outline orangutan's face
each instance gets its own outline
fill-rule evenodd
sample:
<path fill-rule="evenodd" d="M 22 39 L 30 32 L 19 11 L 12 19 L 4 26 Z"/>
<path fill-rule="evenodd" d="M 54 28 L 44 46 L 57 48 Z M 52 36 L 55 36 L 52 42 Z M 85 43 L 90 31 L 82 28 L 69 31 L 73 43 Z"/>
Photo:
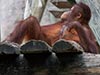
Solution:
<path fill-rule="evenodd" d="M 70 11 L 66 12 L 65 12 L 61 15 L 61 19 L 66 21 L 70 20 L 68 19 L 71 18 Z"/>
<path fill-rule="evenodd" d="M 67 22 L 73 21 L 73 18 L 71 14 L 71 11 L 67 11 L 69 12 L 65 12 L 61 15 L 61 19 L 64 21 L 69 21 Z"/>
<path fill-rule="evenodd" d="M 70 11 L 65 12 L 61 15 L 61 19 L 67 21 L 73 21 L 77 20 L 77 15 L 78 17 L 80 7 L 76 5 L 74 5 L 70 10 Z"/>

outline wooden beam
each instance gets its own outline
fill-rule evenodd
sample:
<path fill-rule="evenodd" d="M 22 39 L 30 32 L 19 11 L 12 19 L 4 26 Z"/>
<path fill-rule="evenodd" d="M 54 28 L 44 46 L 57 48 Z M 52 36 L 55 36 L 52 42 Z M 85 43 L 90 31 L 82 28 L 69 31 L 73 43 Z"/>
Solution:
<path fill-rule="evenodd" d="M 63 13 L 65 11 L 61 11 L 52 10 L 48 11 L 53 14 L 56 18 L 60 18 L 60 17 Z"/>
<path fill-rule="evenodd" d="M 52 5 L 53 3 L 56 7 L 61 8 L 70 8 L 74 5 L 68 2 L 52 2 Z"/>

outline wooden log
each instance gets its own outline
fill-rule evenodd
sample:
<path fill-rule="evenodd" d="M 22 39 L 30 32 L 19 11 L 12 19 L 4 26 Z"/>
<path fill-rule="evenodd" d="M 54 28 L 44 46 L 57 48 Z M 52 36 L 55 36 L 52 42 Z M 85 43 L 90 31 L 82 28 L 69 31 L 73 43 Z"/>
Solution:
<path fill-rule="evenodd" d="M 21 53 L 25 54 L 29 54 L 40 53 L 46 53 L 44 52 L 49 53 L 51 52 L 51 48 L 50 47 L 46 42 L 39 40 L 31 40 L 29 41 L 23 45 L 21 47 Z"/>
<path fill-rule="evenodd" d="M 23 58 L 21 57 L 14 59 L 16 60 L 12 60 L 12 61 L 7 59 L 6 63 L 5 61 L 2 61 L 2 63 L 0 59 L 0 73 L 2 75 L 16 75 L 20 74 L 23 75 L 21 74 L 28 75 L 26 74 L 33 75 L 31 74 L 38 75 L 100 75 L 100 54 L 94 54 L 86 53 L 75 55 L 76 54 L 71 54 L 67 53 L 66 56 L 63 54 L 62 55 L 64 56 L 59 55 L 61 56 L 57 56 L 58 60 L 60 61 L 57 61 L 61 63 L 59 64 L 58 62 L 59 65 L 56 64 L 58 63 L 51 64 L 53 62 L 49 62 L 49 64 L 47 64 L 52 66 L 50 67 L 45 67 L 47 66 L 41 64 L 45 64 L 40 62 L 40 65 L 36 66 L 38 65 L 34 65 L 35 60 L 33 58 L 29 59 L 32 61 L 31 62 L 23 57 Z M 40 56 L 40 60 L 42 60 L 41 58 Z M 51 58 L 50 60 L 52 61 Z M 54 59 L 53 61 L 55 61 Z"/>
<path fill-rule="evenodd" d="M 100 63 L 99 58 L 100 60 L 100 55 L 98 54 L 84 53 L 84 52 L 81 54 L 70 53 L 66 53 L 64 54 L 65 53 L 60 53 L 60 55 L 57 55 L 56 53 L 56 58 L 54 54 L 49 57 L 46 63 L 47 65 L 47 67 L 45 67 L 41 65 L 40 64 L 41 69 L 33 66 L 33 67 L 30 68 L 37 70 L 33 72 L 35 73 L 33 74 L 38 75 L 68 75 L 66 74 L 71 75 L 99 75 L 100 73 Z M 31 60 L 32 65 L 33 63 L 35 62 Z"/>
<path fill-rule="evenodd" d="M 30 62 L 28 63 L 32 63 L 35 65 L 42 65 L 44 63 L 45 65 L 45 62 L 49 55 L 50 57 L 51 53 L 51 49 L 49 45 L 45 42 L 40 40 L 31 40 L 29 41 L 23 45 L 21 47 L 21 53 L 25 55 L 23 56 Z M 35 62 L 33 62 L 33 61 L 34 61 Z"/>
<path fill-rule="evenodd" d="M 81 54 L 69 53 L 65 54 L 67 53 L 64 54 L 64 53 L 60 54 L 57 54 L 57 56 L 59 60 L 60 64 L 57 71 L 57 74 L 62 75 L 67 75 L 65 74 L 72 75 L 99 75 L 100 73 L 100 63 L 99 58 L 100 60 L 100 54 L 96 54 L 86 53 Z"/>
<path fill-rule="evenodd" d="M 61 39 L 62 40 L 58 40 L 58 41 L 54 43 L 53 47 L 52 51 L 53 49 L 53 52 L 58 53 L 62 53 L 71 52 L 82 53 L 83 52 L 83 48 L 77 43 L 73 41 Z"/>
<path fill-rule="evenodd" d="M 58 1 L 60 2 L 52 2 L 56 7 L 61 8 L 70 8 L 74 5 L 68 2 Z"/>
<path fill-rule="evenodd" d="M 56 18 L 60 18 L 61 16 L 65 11 L 59 11 L 55 10 L 57 11 L 53 10 L 49 10 L 49 12 L 53 14 Z"/>
<path fill-rule="evenodd" d="M 42 56 L 44 55 L 40 52 L 41 53 L 36 53 L 28 54 L 29 58 L 26 59 L 24 55 L 23 57 L 20 56 L 14 60 L 13 59 L 7 60 L 7 64 L 6 65 L 2 60 L 2 64 L 0 61 L 0 68 L 3 68 L 1 69 L 0 69 L 0 73 L 1 75 L 3 74 L 8 75 L 8 74 L 12 75 L 19 74 L 23 74 L 27 75 L 30 71 L 31 72 L 30 75 L 32 75 L 34 72 L 34 75 L 68 75 L 66 74 L 71 75 L 100 75 L 100 54 L 95 54 L 87 53 L 81 52 L 83 53 L 73 52 L 68 52 L 64 51 L 66 52 L 51 53 L 49 56 L 47 53 L 48 57 L 46 56 Z M 67 41 L 60 40 L 59 39 L 58 44 L 59 42 L 63 44 L 63 43 L 67 43 L 66 44 L 68 48 L 66 49 L 71 50 L 69 49 L 73 47 L 70 47 L 70 45 L 72 43 L 65 42 Z M 30 43 L 33 43 L 33 41 L 30 41 Z M 26 45 L 28 46 L 29 45 L 30 47 L 30 44 Z M 31 57 L 30 59 L 30 55 L 32 55 Z M 9 66 L 8 64 L 9 62 L 10 64 Z M 44 43 L 43 41 L 42 45 Z M 60 46 L 60 48 L 61 47 L 63 46 Z M 26 49 L 25 46 L 24 48 Z M 35 42 L 37 42 L 36 40 Z M 55 46 L 58 46 L 59 47 L 58 45 Z M 0 60 L 1 62 L 1 58 Z M 16 65 L 17 63 L 17 67 Z M 33 45 L 32 46 L 33 48 Z M 44 54 L 44 51 L 43 52 Z"/>
<path fill-rule="evenodd" d="M 5 54 L 20 54 L 20 46 L 18 44 L 11 42 L 13 43 L 9 42 L 1 42 L 0 45 L 0 54 L 4 55 Z"/>

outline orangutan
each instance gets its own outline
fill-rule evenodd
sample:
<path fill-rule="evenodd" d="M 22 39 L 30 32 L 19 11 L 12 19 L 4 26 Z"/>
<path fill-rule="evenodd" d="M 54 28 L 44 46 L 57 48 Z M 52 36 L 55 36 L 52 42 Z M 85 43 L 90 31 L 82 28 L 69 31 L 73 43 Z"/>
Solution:
<path fill-rule="evenodd" d="M 30 16 L 26 19 L 19 22 L 11 34 L 7 36 L 8 37 L 4 40 L 7 41 L 13 42 L 21 44 L 24 41 L 22 40 L 27 41 L 33 39 L 38 40 L 42 40 L 46 42 L 50 45 L 54 44 L 55 42 L 56 41 L 60 39 L 72 40 L 78 43 L 83 47 L 84 51 L 94 53 L 98 53 L 98 49 L 97 47 L 95 38 L 93 33 L 89 26 L 89 22 L 91 17 L 91 11 L 89 7 L 85 4 L 80 2 L 81 3 L 78 3 L 73 6 L 70 11 L 66 12 L 63 13 L 61 17 L 61 21 L 57 22 L 57 23 L 44 26 L 43 25 L 41 26 L 38 21 L 34 16 Z"/>

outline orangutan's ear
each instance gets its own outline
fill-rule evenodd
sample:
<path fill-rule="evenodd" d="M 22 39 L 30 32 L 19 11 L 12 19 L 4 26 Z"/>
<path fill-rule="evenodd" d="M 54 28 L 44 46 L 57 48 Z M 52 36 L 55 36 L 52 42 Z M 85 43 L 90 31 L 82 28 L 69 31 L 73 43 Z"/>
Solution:
<path fill-rule="evenodd" d="M 76 19 L 80 19 L 82 16 L 81 12 L 80 14 L 79 12 L 76 18 Z"/>

